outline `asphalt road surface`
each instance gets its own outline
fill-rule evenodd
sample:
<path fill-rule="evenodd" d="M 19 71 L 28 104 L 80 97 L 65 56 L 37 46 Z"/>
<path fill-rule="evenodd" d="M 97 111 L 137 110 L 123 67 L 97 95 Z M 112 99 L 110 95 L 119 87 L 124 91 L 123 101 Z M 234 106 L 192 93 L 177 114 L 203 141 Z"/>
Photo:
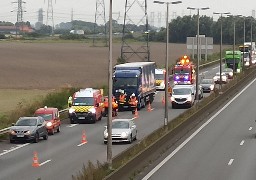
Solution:
<path fill-rule="evenodd" d="M 256 151 L 255 128 L 256 111 L 255 113 L 256 101 L 255 91 L 256 87 L 256 78 L 252 82 L 241 91 L 222 108 L 215 114 L 194 133 L 172 152 L 160 163 L 144 176 L 143 180 L 160 180 L 224 180 L 256 180 Z"/>
<path fill-rule="evenodd" d="M 48 179 L 71 179 L 71 175 L 76 175 L 82 168 L 83 164 L 87 165 L 89 160 L 94 163 L 98 161 L 105 162 L 107 158 L 106 148 L 107 146 L 103 144 L 103 135 L 104 127 L 107 123 L 107 118 L 104 118 L 95 124 L 75 124 L 71 125 L 67 123 L 62 123 L 61 132 L 49 137 L 48 141 L 42 140 L 38 144 L 30 143 L 22 143 L 10 144 L 8 140 L 0 142 L 0 180 L 6 180 L 21 179 L 32 180 L 41 178 L 41 180 Z M 164 106 L 162 103 L 164 92 L 158 92 L 152 105 L 153 111 L 151 112 L 147 112 L 147 108 L 142 109 L 139 113 L 139 118 L 135 119 L 135 123 L 137 124 L 138 132 L 138 139 L 135 143 L 139 143 L 142 138 L 148 135 L 153 131 L 163 126 L 164 122 Z M 113 144 L 113 157 L 130 147 L 130 144 Z M 213 67 L 205 69 L 199 74 L 212 78 L 218 70 L 218 66 L 216 65 Z M 169 105 L 169 120 L 173 119 L 186 110 L 187 109 L 171 109 L 171 105 Z M 134 118 L 130 110 L 125 112 L 120 112 L 117 118 Z M 38 168 L 32 167 L 33 157 L 35 150 L 38 154 L 38 158 L 40 165 Z M 86 133 L 87 144 L 81 145 L 81 140 L 83 129 Z M 240 108 L 245 109 L 245 106 Z"/>

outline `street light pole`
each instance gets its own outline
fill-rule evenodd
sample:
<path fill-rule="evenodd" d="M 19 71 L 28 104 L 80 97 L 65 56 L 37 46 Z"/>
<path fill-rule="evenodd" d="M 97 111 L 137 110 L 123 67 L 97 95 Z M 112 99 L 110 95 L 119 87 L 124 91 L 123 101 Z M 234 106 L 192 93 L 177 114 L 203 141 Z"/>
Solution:
<path fill-rule="evenodd" d="M 197 100 L 199 100 L 199 92 L 198 94 L 199 90 L 199 68 L 200 62 L 199 47 L 199 11 L 201 10 L 205 10 L 209 9 L 209 7 L 199 8 L 187 7 L 187 9 L 192 10 L 197 10 L 197 63 L 196 78 L 196 95 L 195 95 Z"/>
<path fill-rule="evenodd" d="M 153 1 L 153 3 L 162 4 L 166 4 L 167 8 L 166 27 L 166 53 L 165 70 L 165 105 L 164 126 L 167 127 L 168 121 L 168 86 L 169 78 L 168 67 L 169 49 L 169 19 L 168 21 L 169 13 L 169 4 L 178 4 L 183 2 L 181 1 L 166 2 L 162 1 Z"/>
<path fill-rule="evenodd" d="M 220 16 L 220 68 L 219 66 L 220 70 L 220 84 L 219 89 L 221 94 L 222 84 L 222 17 L 225 13 L 225 15 L 230 14 L 230 12 L 221 12 L 223 13 L 217 12 L 212 13 L 215 14 L 219 14 Z"/>
<path fill-rule="evenodd" d="M 236 69 L 236 65 L 235 56 L 235 52 L 236 38 L 236 17 L 239 17 L 243 15 L 228 15 L 229 17 L 233 17 L 233 72 L 235 75 Z"/>
<path fill-rule="evenodd" d="M 109 65 L 108 82 L 108 90 L 109 88 L 108 97 L 108 117 L 107 128 L 108 134 L 107 151 L 107 158 L 108 168 L 111 169 L 112 169 L 112 0 L 110 0 L 109 9 Z"/>

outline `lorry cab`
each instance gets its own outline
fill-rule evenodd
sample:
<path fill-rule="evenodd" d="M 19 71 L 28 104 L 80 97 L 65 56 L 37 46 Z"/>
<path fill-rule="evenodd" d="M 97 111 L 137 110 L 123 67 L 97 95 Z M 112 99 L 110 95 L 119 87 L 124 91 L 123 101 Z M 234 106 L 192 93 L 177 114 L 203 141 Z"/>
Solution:
<path fill-rule="evenodd" d="M 69 110 L 69 115 L 70 121 L 71 123 L 80 122 L 90 121 L 90 122 L 94 123 L 102 118 L 102 102 L 103 98 L 102 93 L 103 95 L 102 90 L 98 89 L 88 88 L 84 89 L 81 89 L 77 92 L 74 93 L 73 98 L 72 105 Z"/>
<path fill-rule="evenodd" d="M 46 122 L 46 126 L 48 133 L 53 135 L 56 131 L 59 132 L 60 132 L 61 121 L 60 119 L 59 112 L 57 108 L 49 107 L 45 106 L 44 108 L 40 108 L 35 111 L 35 116 L 40 116 L 44 118 Z"/>

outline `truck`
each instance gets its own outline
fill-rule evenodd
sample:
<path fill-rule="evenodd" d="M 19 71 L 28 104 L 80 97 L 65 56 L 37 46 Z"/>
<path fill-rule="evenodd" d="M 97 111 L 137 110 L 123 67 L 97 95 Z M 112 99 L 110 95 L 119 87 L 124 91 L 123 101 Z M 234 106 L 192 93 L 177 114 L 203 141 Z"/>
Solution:
<path fill-rule="evenodd" d="M 174 67 L 173 70 L 173 76 L 174 84 L 192 84 L 194 83 L 196 79 L 195 66 L 192 62 L 188 56 L 185 55 L 180 58 L 180 59 Z"/>
<path fill-rule="evenodd" d="M 244 45 L 249 46 L 249 48 L 251 59 L 251 63 L 254 64 L 256 63 L 256 47 L 255 42 L 244 42 Z"/>
<path fill-rule="evenodd" d="M 247 67 L 251 66 L 252 64 L 252 60 L 250 50 L 251 47 L 248 45 L 240 45 L 239 48 L 240 52 L 241 50 L 242 57 L 242 61 L 244 66 Z"/>
<path fill-rule="evenodd" d="M 69 110 L 69 114 L 70 122 L 71 124 L 77 122 L 77 123 L 81 122 L 85 122 L 88 121 L 94 123 L 97 121 L 101 120 L 102 116 L 103 108 L 102 109 L 103 97 L 103 90 L 99 89 L 87 88 L 83 89 L 81 89 L 73 94 L 72 101 L 72 105 Z"/>
<path fill-rule="evenodd" d="M 137 105 L 137 109 L 139 110 L 144 107 L 148 102 L 152 103 L 153 102 L 156 90 L 155 81 L 155 69 L 156 65 L 155 62 L 131 62 L 133 63 L 128 63 L 116 65 L 114 68 L 113 73 L 113 92 L 112 92 L 118 102 L 119 102 L 119 98 L 121 93 L 122 93 L 126 94 L 126 98 L 124 104 L 123 102 L 122 106 L 117 106 L 123 109 L 127 108 L 131 108 L 129 102 L 130 96 L 134 93 L 136 97 L 138 102 Z"/>
<path fill-rule="evenodd" d="M 236 73 L 240 73 L 242 70 L 242 55 L 241 51 L 234 51 L 234 54 L 233 51 L 226 51 L 225 54 L 225 67 L 228 68 L 233 69 L 233 72 Z"/>

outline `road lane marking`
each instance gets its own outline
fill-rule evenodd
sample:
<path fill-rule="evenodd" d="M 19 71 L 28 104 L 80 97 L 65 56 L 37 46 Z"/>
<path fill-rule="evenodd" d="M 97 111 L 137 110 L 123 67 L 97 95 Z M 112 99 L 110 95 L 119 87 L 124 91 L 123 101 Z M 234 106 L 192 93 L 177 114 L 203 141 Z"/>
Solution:
<path fill-rule="evenodd" d="M 250 131 L 254 128 L 250 127 L 249 130 Z"/>
<path fill-rule="evenodd" d="M 26 146 L 30 144 L 31 143 L 25 143 L 25 144 L 17 146 L 18 147 L 11 148 L 11 149 L 0 154 L 0 156 L 2 156 L 16 150 Z"/>
<path fill-rule="evenodd" d="M 78 146 L 79 147 L 85 144 L 88 144 L 86 143 L 82 143 L 76 146 Z"/>
<path fill-rule="evenodd" d="M 170 154 L 162 161 L 151 170 L 142 180 L 146 180 L 148 179 L 157 171 L 167 162 L 180 150 L 194 137 L 206 126 L 216 117 L 224 110 L 239 96 L 247 89 L 256 81 L 256 78 L 255 78 L 234 97 L 227 103 L 209 119 L 200 127 L 192 134 L 183 142 Z"/>
<path fill-rule="evenodd" d="M 241 147 L 243 145 L 245 141 L 243 139 L 240 144 Z"/>
<path fill-rule="evenodd" d="M 67 126 L 68 127 L 70 127 L 71 128 L 78 125 L 79 124 L 72 124 Z"/>
<path fill-rule="evenodd" d="M 46 160 L 46 161 L 41 163 L 39 166 L 42 166 L 47 163 L 51 161 L 52 160 Z"/>
<path fill-rule="evenodd" d="M 232 164 L 234 160 L 235 159 L 230 159 L 229 163 L 228 164 L 229 166 L 232 165 Z"/>

